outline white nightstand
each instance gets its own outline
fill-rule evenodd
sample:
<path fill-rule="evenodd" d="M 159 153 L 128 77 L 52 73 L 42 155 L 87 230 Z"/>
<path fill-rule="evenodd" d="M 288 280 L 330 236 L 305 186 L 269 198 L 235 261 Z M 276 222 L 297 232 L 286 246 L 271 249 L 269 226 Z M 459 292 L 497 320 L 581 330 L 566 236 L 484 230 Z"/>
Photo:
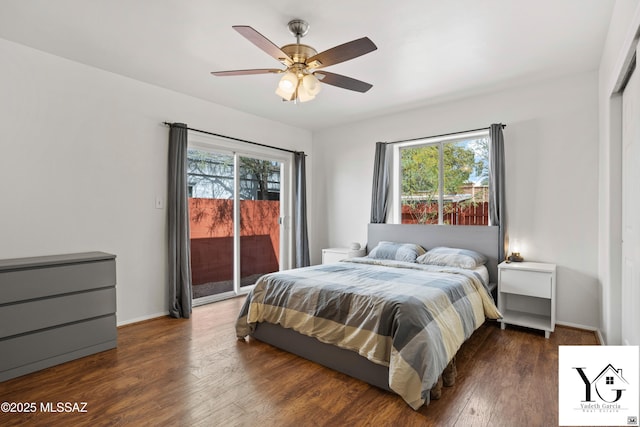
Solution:
<path fill-rule="evenodd" d="M 322 263 L 325 264 L 337 262 L 341 260 L 353 257 L 359 257 L 367 255 L 365 249 L 352 250 L 348 248 L 327 248 L 322 250 Z"/>
<path fill-rule="evenodd" d="M 545 337 L 549 339 L 550 333 L 554 331 L 556 318 L 556 264 L 529 262 L 502 262 L 498 267 L 499 271 L 498 286 L 498 307 L 503 316 L 501 328 L 505 329 L 506 324 L 518 325 L 545 331 Z"/>

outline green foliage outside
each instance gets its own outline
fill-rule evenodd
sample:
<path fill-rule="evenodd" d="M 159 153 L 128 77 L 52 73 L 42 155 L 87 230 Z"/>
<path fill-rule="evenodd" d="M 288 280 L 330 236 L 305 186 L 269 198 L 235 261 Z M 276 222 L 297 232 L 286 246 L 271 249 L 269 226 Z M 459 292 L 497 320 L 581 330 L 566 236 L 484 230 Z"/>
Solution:
<path fill-rule="evenodd" d="M 408 207 L 414 220 L 419 223 L 438 223 L 439 177 L 439 156 L 440 144 L 401 149 L 402 205 Z M 460 194 L 462 187 L 469 182 L 472 176 L 483 184 L 488 184 L 488 138 L 483 139 L 442 144 L 443 150 L 443 160 L 444 184 L 443 195 L 449 195 Z M 445 203 L 444 210 L 456 208 L 453 203 Z M 475 202 L 468 200 L 467 204 Z"/>

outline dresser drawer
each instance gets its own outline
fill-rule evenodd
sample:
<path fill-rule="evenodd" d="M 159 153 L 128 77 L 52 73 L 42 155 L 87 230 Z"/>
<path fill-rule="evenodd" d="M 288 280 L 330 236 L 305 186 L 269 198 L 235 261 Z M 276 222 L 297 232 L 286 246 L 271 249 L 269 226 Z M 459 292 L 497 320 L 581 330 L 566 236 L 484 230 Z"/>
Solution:
<path fill-rule="evenodd" d="M 8 379 L 32 371 L 28 366 L 34 364 L 40 369 L 100 351 L 117 347 L 117 334 L 115 314 L 70 324 L 55 328 L 44 329 L 33 333 L 18 335 L 11 338 L 0 340 L 0 382 Z M 93 348 L 98 351 L 87 351 Z M 72 358 L 75 352 L 79 354 Z"/>
<path fill-rule="evenodd" d="M 11 336 L 44 329 L 88 319 L 112 314 L 116 312 L 116 291 L 115 287 L 97 290 L 61 295 L 54 297 L 27 301 L 14 304 L 8 304 L 0 307 L 0 339 Z"/>
<path fill-rule="evenodd" d="M 542 298 L 550 299 L 552 291 L 552 275 L 546 272 L 528 271 L 505 269 L 500 269 L 500 292 L 511 293 Z"/>
<path fill-rule="evenodd" d="M 115 259 L 102 260 L 63 265 L 43 266 L 41 267 L 0 271 L 0 304 L 12 303 L 24 300 L 54 296 L 62 294 L 114 286 L 116 282 L 116 272 Z"/>

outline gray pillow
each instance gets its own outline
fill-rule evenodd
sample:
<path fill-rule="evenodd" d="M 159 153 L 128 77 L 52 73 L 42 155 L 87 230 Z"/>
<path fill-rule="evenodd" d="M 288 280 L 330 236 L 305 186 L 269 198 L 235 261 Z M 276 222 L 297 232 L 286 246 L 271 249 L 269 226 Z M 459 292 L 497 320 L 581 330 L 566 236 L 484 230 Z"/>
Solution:
<path fill-rule="evenodd" d="M 487 262 L 487 258 L 483 255 L 475 251 L 466 249 L 443 247 L 437 247 L 428 251 L 423 255 L 422 255 L 415 261 L 421 264 L 426 264 L 461 268 L 468 269 L 474 269 L 479 266 L 483 265 Z"/>
<path fill-rule="evenodd" d="M 382 241 L 366 255 L 370 258 L 402 261 L 411 262 L 415 262 L 418 257 L 426 252 L 421 246 L 409 243 L 401 243 Z"/>

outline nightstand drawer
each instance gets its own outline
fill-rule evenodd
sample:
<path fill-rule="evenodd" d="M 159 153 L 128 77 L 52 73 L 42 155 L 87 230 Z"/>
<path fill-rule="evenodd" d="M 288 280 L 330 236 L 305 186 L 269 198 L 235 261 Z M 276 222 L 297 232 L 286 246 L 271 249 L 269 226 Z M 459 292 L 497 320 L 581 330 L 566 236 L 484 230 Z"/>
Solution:
<path fill-rule="evenodd" d="M 324 264 L 335 263 L 348 258 L 355 257 L 359 257 L 366 256 L 366 249 L 360 249 L 338 248 L 327 248 L 322 250 L 322 263 Z"/>
<path fill-rule="evenodd" d="M 552 277 L 549 273 L 543 272 L 501 269 L 500 274 L 500 291 L 502 292 L 550 299 L 552 292 Z"/>

